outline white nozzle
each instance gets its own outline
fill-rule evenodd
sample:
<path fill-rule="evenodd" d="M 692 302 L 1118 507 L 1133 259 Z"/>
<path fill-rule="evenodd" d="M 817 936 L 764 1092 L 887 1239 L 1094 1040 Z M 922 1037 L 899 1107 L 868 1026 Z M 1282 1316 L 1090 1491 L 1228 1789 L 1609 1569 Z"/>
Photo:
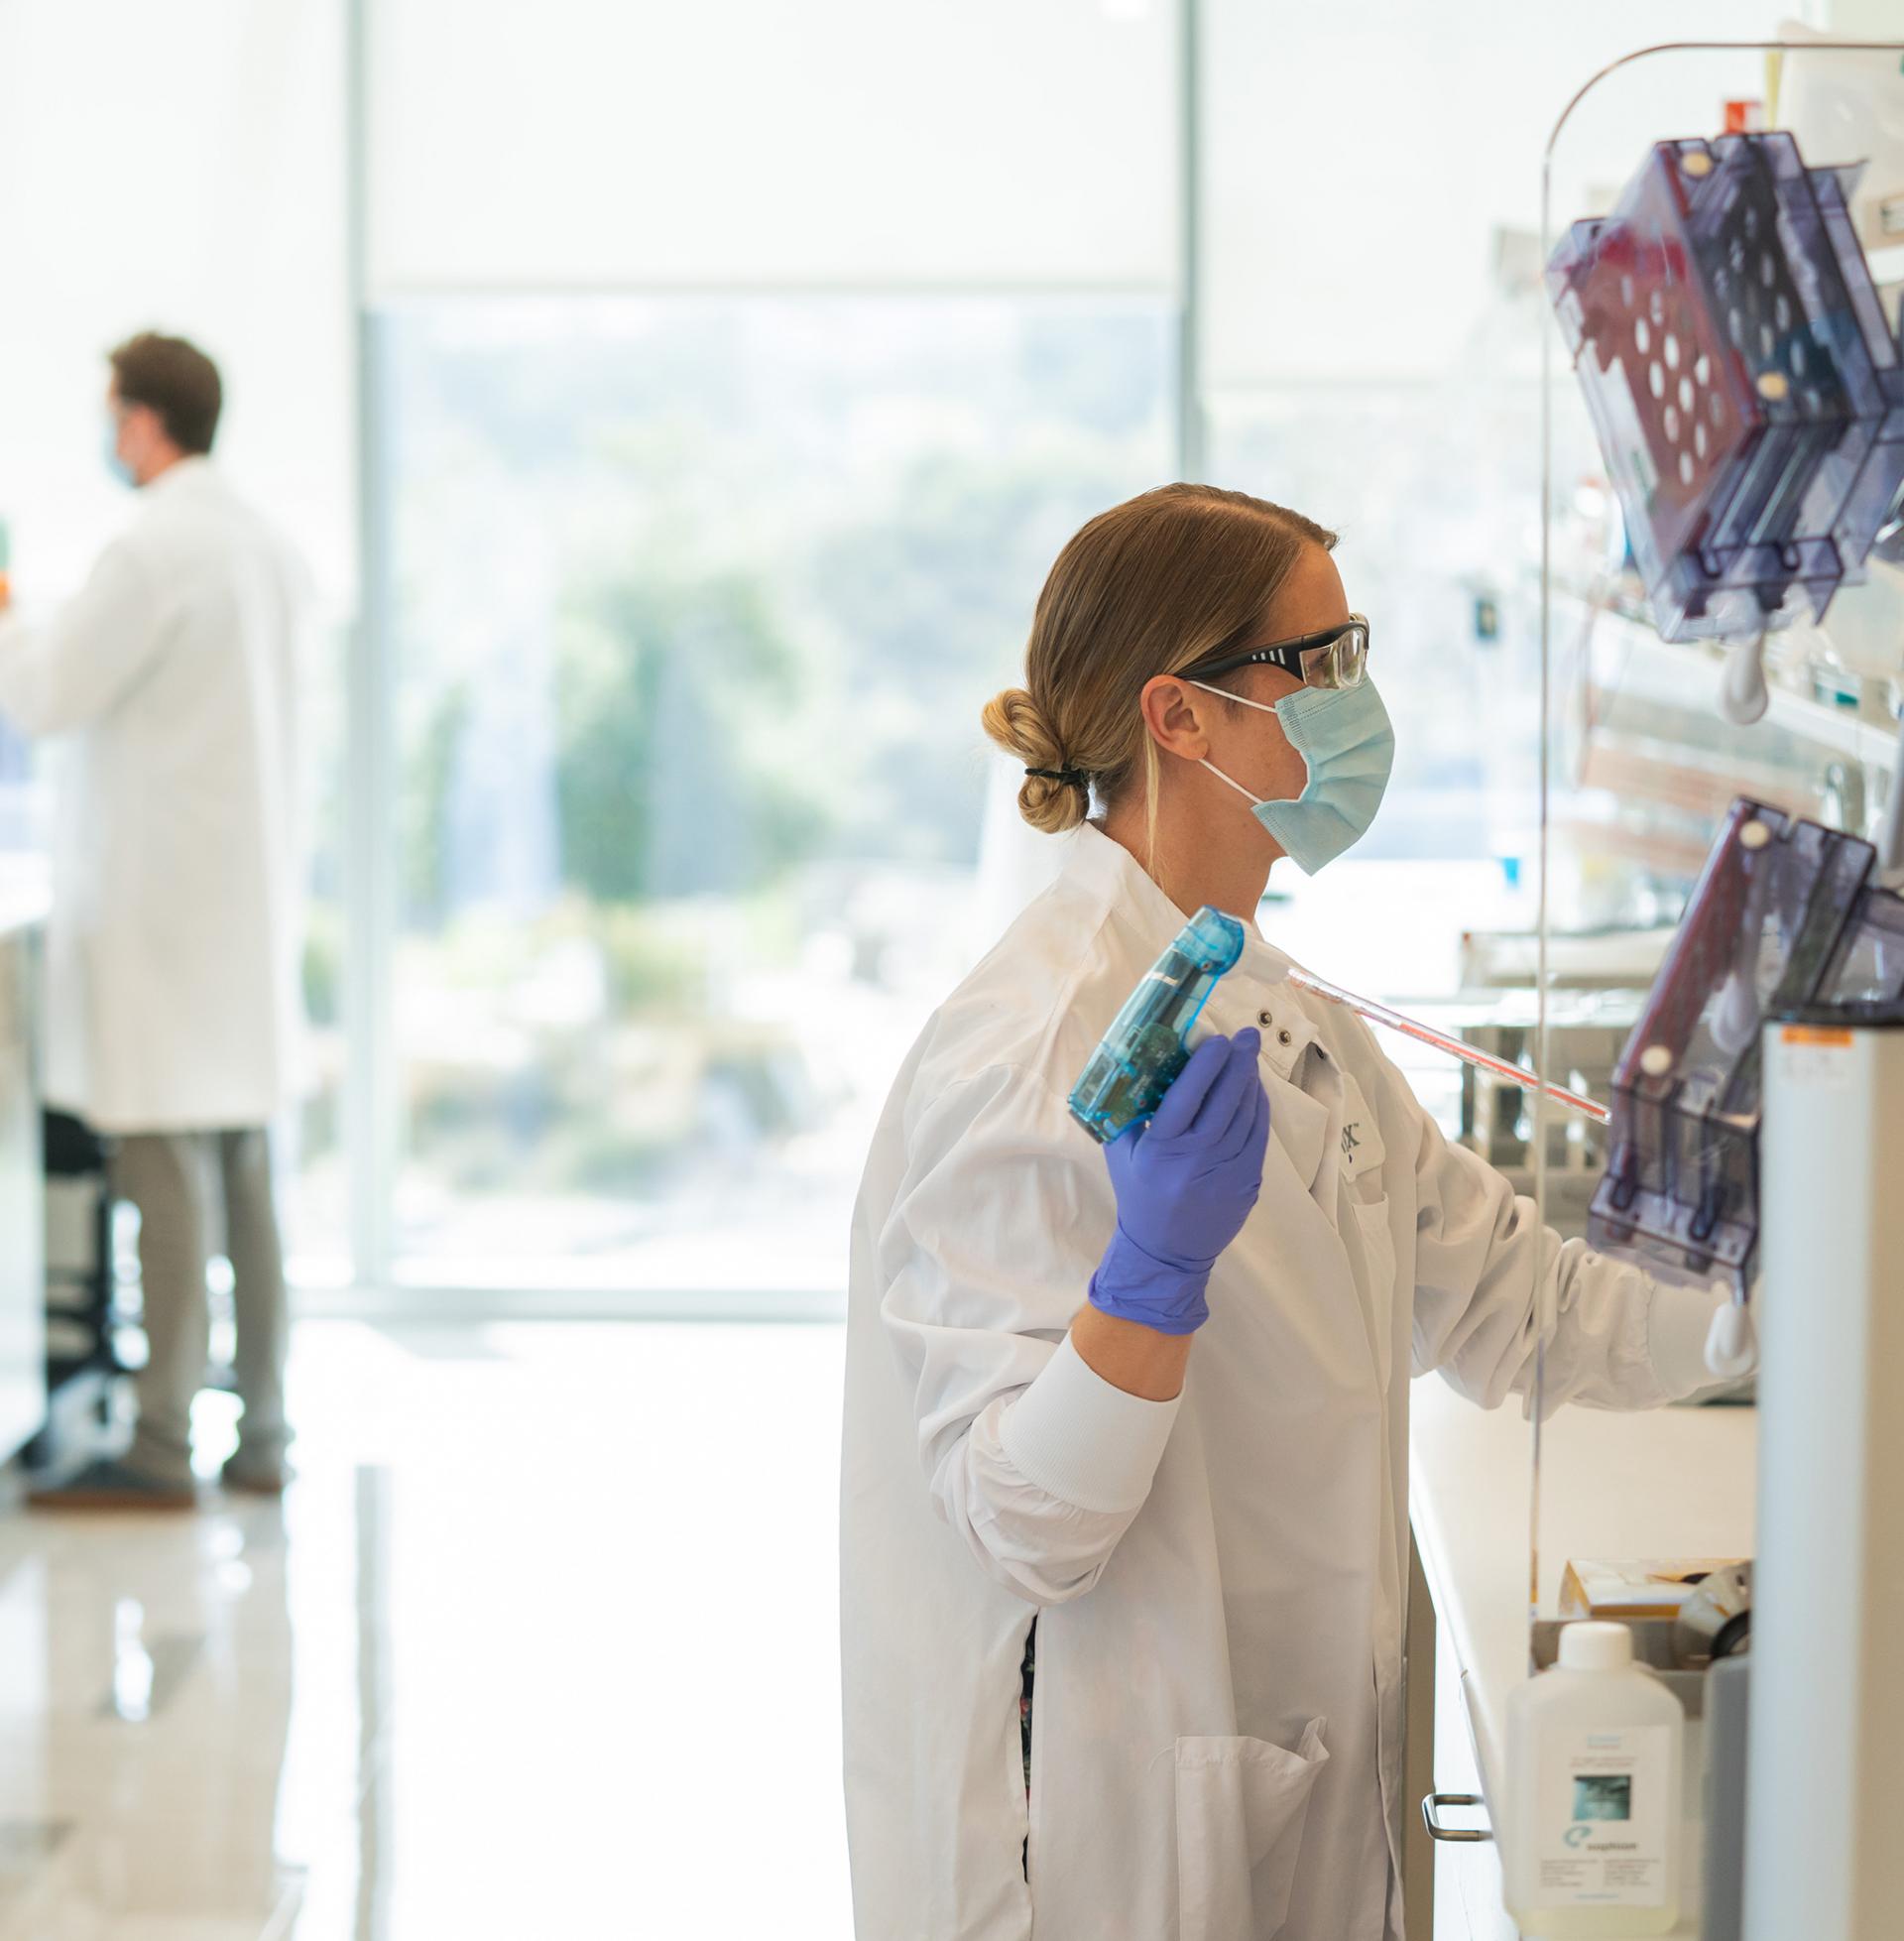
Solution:
<path fill-rule="evenodd" d="M 1897 888 L 1904 883 L 1904 730 L 1901 730 L 1899 751 L 1893 759 L 1879 843 L 1879 865 L 1884 874 L 1884 887 Z"/>
<path fill-rule="evenodd" d="M 1729 1056 L 1736 1056 L 1746 1048 L 1756 1036 L 1760 1026 L 1761 1008 L 1757 992 L 1749 974 L 1735 969 L 1729 975 L 1719 1002 L 1709 1013 L 1709 1026 L 1715 1042 Z"/>
<path fill-rule="evenodd" d="M 1721 684 L 1720 703 L 1722 714 L 1734 725 L 1750 725 L 1763 717 L 1770 702 L 1763 669 L 1764 633 L 1760 633 L 1750 640 L 1737 642 L 1728 652 Z"/>
<path fill-rule="evenodd" d="M 1752 1373 L 1757 1365 L 1757 1348 L 1754 1329 L 1748 1308 L 1729 1300 L 1715 1311 L 1705 1347 L 1705 1360 L 1710 1371 L 1721 1380 L 1737 1380 Z"/>

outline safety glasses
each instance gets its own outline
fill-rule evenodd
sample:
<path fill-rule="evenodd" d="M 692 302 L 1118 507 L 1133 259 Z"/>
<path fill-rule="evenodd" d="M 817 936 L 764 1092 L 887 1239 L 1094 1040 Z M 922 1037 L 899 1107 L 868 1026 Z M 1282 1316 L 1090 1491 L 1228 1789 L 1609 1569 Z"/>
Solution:
<path fill-rule="evenodd" d="M 1248 666 L 1270 665 L 1301 679 L 1306 686 L 1321 688 L 1346 688 L 1358 686 L 1366 676 L 1368 646 L 1368 623 L 1365 615 L 1353 614 L 1341 626 L 1219 658 L 1187 669 L 1181 677 L 1210 680 Z"/>

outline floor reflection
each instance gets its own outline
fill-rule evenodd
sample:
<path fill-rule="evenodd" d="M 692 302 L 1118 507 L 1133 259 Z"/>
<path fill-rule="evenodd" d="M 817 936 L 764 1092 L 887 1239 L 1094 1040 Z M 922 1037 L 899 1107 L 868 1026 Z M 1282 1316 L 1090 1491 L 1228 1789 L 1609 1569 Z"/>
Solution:
<path fill-rule="evenodd" d="M 197 1516 L 0 1515 L 0 1941 L 398 1941 L 535 1935 L 849 1935 L 838 1784 L 833 1532 L 839 1340 L 834 1328 L 494 1327 L 398 1334 L 335 1321 L 301 1327 L 293 1366 L 300 1476 L 284 1503 L 214 1496 Z M 213 1470 L 230 1436 L 225 1397 L 204 1398 L 200 1464 Z"/>
<path fill-rule="evenodd" d="M 292 1720 L 295 1671 L 285 1512 L 275 1504 L 249 1504 L 241 1511 L 215 1507 L 196 1518 L 16 1514 L 0 1525 L 0 1669 L 7 1757 L 0 1782 L 0 1935 L 54 1941 L 79 1936 L 189 1935 L 208 1941 L 293 1932 L 304 1871 L 279 1841 L 280 1798 Z"/>

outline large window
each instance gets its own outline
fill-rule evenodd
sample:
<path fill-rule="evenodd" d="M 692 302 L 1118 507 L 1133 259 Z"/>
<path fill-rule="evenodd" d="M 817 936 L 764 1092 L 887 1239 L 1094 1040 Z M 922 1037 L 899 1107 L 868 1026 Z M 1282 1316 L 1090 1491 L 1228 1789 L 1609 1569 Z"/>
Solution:
<path fill-rule="evenodd" d="M 394 1245 L 403 1277 L 455 1284 L 597 1285 L 666 1292 L 838 1290 L 851 1195 L 879 1102 L 917 1025 L 979 945 L 974 908 L 989 770 L 976 710 L 1016 672 L 1035 589 L 1061 542 L 1093 512 L 1169 474 L 1174 446 L 1174 313 L 1156 301 L 916 296 L 847 298 L 442 300 L 392 308 L 376 332 L 390 605 L 378 630 L 394 660 L 398 726 L 396 1037 L 403 1135 Z"/>
<path fill-rule="evenodd" d="M 1441 13 L 1387 0 L 1330 13 L 1229 0 L 712 1 L 677 9 L 542 0 L 532 23 L 443 0 L 287 1 L 261 30 L 238 0 L 178 0 L 196 26 L 183 37 L 120 0 L 27 0 L 0 11 L 0 77 L 27 75 L 0 126 L 0 201 L 27 305 L 0 381 L 0 497 L 23 598 L 65 591 L 125 509 L 97 466 L 99 351 L 154 319 L 201 335 L 231 379 L 221 458 L 312 555 L 326 600 L 307 717 L 317 854 L 305 969 L 316 1082 L 298 1122 L 290 1227 L 300 1279 L 644 1291 L 709 1312 L 720 1296 L 841 1290 L 847 1205 L 874 1112 L 916 1022 L 1008 912 L 986 837 L 1011 825 L 975 720 L 986 695 L 1013 675 L 1036 589 L 1057 547 L 1086 516 L 1179 469 L 1287 502 L 1336 527 L 1402 744 L 1390 798 L 1368 841 L 1318 883 L 1278 878 L 1277 936 L 1347 982 L 1409 998 L 1452 986 L 1464 928 L 1528 924 L 1534 826 L 1540 153 L 1558 111 L 1594 67 L 1644 40 L 1766 30 L 1787 0 L 1611 0 L 1561 25 L 1505 0 Z M 1592 208 L 1662 125 L 1716 126 L 1726 99 L 1764 89 L 1763 61 L 1743 55 L 1696 95 L 1605 90 L 1605 178 L 1557 185 L 1557 208 Z M 67 86 L 108 41 L 186 134 L 153 149 L 113 77 Z M 0 847 L 32 842 L 21 751 L 0 745 Z"/>

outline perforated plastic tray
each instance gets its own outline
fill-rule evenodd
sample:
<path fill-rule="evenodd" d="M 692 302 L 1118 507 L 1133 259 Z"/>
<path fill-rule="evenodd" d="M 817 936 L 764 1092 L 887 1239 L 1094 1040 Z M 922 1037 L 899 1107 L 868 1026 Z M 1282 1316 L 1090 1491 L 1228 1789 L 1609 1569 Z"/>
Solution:
<path fill-rule="evenodd" d="M 1765 1019 L 1814 1003 L 1841 1009 L 1895 1004 L 1904 993 L 1904 900 L 1871 882 L 1876 854 L 1869 844 L 1755 801 L 1735 800 L 1691 899 L 1678 934 L 1614 1070 L 1606 1171 L 1594 1196 L 1587 1229 L 1596 1246 L 1642 1256 L 1654 1269 L 1699 1279 L 1724 1275 L 1742 1287 L 1749 1281 L 1759 1223 L 1757 1154 L 1761 1080 L 1760 1033 Z"/>
<path fill-rule="evenodd" d="M 1750 635 L 1795 606 L 1821 618 L 1838 587 L 1861 579 L 1867 552 L 1904 485 L 1904 371 L 1845 206 L 1857 170 L 1807 167 L 1789 133 L 1662 142 L 1652 149 L 1608 218 L 1577 222 L 1548 263 L 1548 287 L 1589 407 L 1660 632 L 1665 638 Z"/>

